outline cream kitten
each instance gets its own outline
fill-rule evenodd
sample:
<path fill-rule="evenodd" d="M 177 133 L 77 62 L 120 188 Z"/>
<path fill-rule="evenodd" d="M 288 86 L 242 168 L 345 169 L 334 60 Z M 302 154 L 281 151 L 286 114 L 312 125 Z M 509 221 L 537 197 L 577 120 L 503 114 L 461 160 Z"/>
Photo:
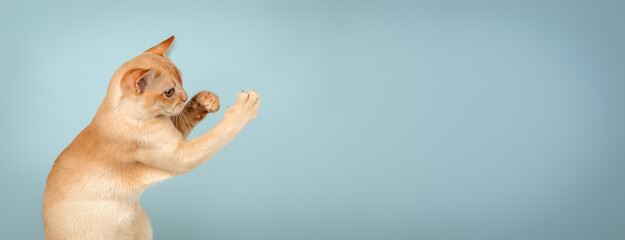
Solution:
<path fill-rule="evenodd" d="M 173 36 L 125 63 L 115 72 L 109 84 L 106 96 L 92 121 L 57 158 L 48 177 L 43 198 L 43 218 L 46 239 L 152 239 L 152 229 L 147 215 L 139 203 L 140 194 L 149 186 L 174 176 L 183 174 L 204 163 L 234 138 L 248 122 L 255 118 L 261 101 L 256 91 L 240 92 L 233 107 L 227 109 L 222 120 L 211 130 L 196 138 L 186 140 L 191 130 L 209 113 L 218 111 L 220 107 L 217 95 L 207 91 L 200 92 L 187 102 L 187 93 L 183 90 L 180 72 L 167 56 L 163 55 L 174 40 Z"/>

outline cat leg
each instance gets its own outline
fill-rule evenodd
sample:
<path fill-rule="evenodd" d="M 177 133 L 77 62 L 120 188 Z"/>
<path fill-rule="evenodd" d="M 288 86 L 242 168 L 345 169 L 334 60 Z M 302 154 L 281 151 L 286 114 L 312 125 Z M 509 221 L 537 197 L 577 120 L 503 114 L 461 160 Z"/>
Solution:
<path fill-rule="evenodd" d="M 144 209 L 138 204 L 137 203 L 138 210 L 137 208 L 138 212 L 136 218 L 134 222 L 135 237 L 133 238 L 136 240 L 150 240 L 153 238 L 152 235 L 152 230 L 150 222 L 148 217 Z"/>
<path fill-rule="evenodd" d="M 245 125 L 256 117 L 261 100 L 256 92 L 252 90 L 246 93 L 240 92 L 234 105 L 226 110 L 223 119 L 209 131 L 195 138 L 189 140 L 162 146 L 159 151 L 149 150 L 140 152 L 137 156 L 140 156 L 139 161 L 154 168 L 160 169 L 171 173 L 177 175 L 183 174 L 202 164 L 215 155 L 218 151 L 235 138 Z"/>
<path fill-rule="evenodd" d="M 219 100 L 218 96 L 212 92 L 206 91 L 202 91 L 192 97 L 190 101 L 186 103 L 184 109 L 180 114 L 176 115 L 171 118 L 174 125 L 183 136 L 185 140 L 186 139 L 195 126 L 202 120 L 203 120 L 208 113 L 213 113 L 218 111 L 220 107 Z"/>
<path fill-rule="evenodd" d="M 245 125 L 256 117 L 261 101 L 258 94 L 253 90 L 246 92 L 240 92 L 233 107 L 227 108 L 223 118 L 213 129 L 197 137 L 181 143 L 176 150 L 176 156 L 178 156 L 179 166 L 181 168 L 174 172 L 180 174 L 188 171 L 202 164 L 215 155 L 218 151 L 235 138 Z"/>

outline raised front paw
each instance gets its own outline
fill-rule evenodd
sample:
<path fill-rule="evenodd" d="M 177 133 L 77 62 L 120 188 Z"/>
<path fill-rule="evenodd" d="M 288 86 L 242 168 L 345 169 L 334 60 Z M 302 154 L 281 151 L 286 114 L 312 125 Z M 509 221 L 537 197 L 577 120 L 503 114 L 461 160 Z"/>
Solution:
<path fill-rule="evenodd" d="M 227 108 L 225 113 L 224 118 L 241 124 L 246 124 L 255 118 L 258 112 L 261 101 L 257 92 L 251 90 L 247 92 L 241 91 L 238 95 L 237 100 L 233 107 Z"/>
<path fill-rule="evenodd" d="M 207 91 L 202 91 L 197 94 L 190 100 L 191 106 L 195 111 L 195 118 L 202 118 L 208 113 L 212 113 L 217 112 L 220 108 L 219 99 L 217 95 L 211 92 Z"/>

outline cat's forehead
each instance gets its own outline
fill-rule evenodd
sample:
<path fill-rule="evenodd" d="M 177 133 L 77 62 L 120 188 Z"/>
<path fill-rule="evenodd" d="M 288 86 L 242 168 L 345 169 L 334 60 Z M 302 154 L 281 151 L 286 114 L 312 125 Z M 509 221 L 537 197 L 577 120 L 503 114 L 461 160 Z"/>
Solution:
<path fill-rule="evenodd" d="M 159 73 L 165 77 L 172 78 L 179 84 L 181 84 L 182 83 L 181 78 L 181 74 L 177 67 L 170 61 L 161 61 L 159 62 L 155 62 L 152 67 L 152 68 L 156 69 Z"/>
<path fill-rule="evenodd" d="M 177 67 L 173 63 L 169 58 L 162 56 L 157 56 L 153 54 L 148 54 L 144 53 L 144 54 L 138 56 L 136 60 L 138 60 L 136 65 L 140 65 L 140 68 L 147 69 L 155 69 L 162 77 L 171 78 L 178 84 L 181 85 L 182 83 L 181 77 L 181 73 Z"/>
<path fill-rule="evenodd" d="M 171 75 L 177 83 L 181 85 L 182 84 L 181 75 L 181 74 L 177 67 L 172 63 L 171 66 L 165 67 L 166 71 L 168 71 L 169 75 Z"/>

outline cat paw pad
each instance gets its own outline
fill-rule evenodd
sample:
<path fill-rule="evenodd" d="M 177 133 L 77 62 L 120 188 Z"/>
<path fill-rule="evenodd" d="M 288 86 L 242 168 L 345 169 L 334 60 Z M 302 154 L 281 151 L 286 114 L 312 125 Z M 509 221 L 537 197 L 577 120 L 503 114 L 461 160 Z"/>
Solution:
<path fill-rule="evenodd" d="M 201 92 L 197 94 L 193 97 L 194 103 L 193 107 L 198 108 L 200 108 L 206 112 L 211 113 L 217 112 L 220 108 L 219 99 L 217 95 L 211 92 L 207 91 L 201 91 Z"/>

